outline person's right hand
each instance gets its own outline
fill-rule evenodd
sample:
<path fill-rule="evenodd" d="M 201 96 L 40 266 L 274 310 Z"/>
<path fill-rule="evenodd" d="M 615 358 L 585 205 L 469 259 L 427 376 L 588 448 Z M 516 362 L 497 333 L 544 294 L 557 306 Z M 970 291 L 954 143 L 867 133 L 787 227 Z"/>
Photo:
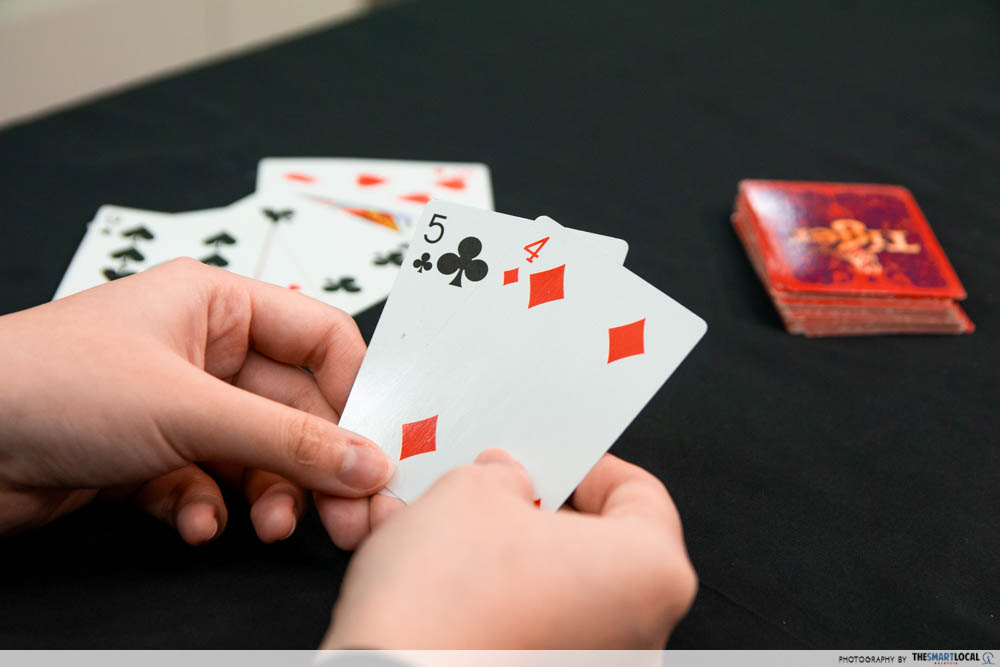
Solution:
<path fill-rule="evenodd" d="M 447 473 L 422 497 L 408 507 L 382 496 L 375 527 L 350 564 L 323 648 L 480 648 L 663 648 L 669 633 L 690 607 L 698 584 L 686 551 L 679 515 L 664 486 L 647 471 L 606 454 L 576 490 L 568 506 L 556 513 L 543 512 L 532 504 L 532 486 L 526 471 L 504 451 L 487 450 L 471 465 Z"/>

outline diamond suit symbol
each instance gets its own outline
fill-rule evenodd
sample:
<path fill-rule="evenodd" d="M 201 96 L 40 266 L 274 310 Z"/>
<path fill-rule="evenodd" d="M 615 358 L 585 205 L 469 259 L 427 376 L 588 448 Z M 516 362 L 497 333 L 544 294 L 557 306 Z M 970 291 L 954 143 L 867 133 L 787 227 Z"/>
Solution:
<path fill-rule="evenodd" d="M 555 268 L 530 274 L 530 291 L 528 309 L 549 302 L 564 299 L 564 282 L 565 264 Z"/>
<path fill-rule="evenodd" d="M 441 180 L 437 182 L 438 186 L 444 187 L 456 190 L 461 190 L 465 189 L 466 185 L 464 178 L 459 176 L 448 179 Z"/>
<path fill-rule="evenodd" d="M 438 415 L 420 421 L 402 424 L 402 435 L 400 461 L 415 455 L 436 451 L 436 427 Z"/>
<path fill-rule="evenodd" d="M 401 200 L 424 204 L 428 203 L 431 199 L 430 195 L 423 193 L 411 193 L 413 194 L 402 195 L 398 198 Z"/>
<path fill-rule="evenodd" d="M 608 363 L 624 358 L 644 354 L 644 328 L 645 318 L 635 322 L 617 327 L 609 328 L 609 344 Z"/>
<path fill-rule="evenodd" d="M 356 181 L 359 186 L 366 187 L 377 185 L 384 183 L 387 179 L 377 175 L 369 174 L 358 174 Z"/>

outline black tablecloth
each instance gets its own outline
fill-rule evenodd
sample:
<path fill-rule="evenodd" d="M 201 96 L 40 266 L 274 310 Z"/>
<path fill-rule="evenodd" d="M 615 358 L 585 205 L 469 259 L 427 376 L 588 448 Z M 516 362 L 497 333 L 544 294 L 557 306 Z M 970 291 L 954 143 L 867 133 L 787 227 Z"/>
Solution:
<path fill-rule="evenodd" d="M 94 210 L 103 203 L 176 211 L 221 205 L 252 191 L 256 161 L 267 155 L 361 156 L 486 162 L 491 166 L 498 210 L 525 217 L 547 214 L 570 226 L 625 238 L 632 246 L 626 265 L 709 322 L 708 335 L 612 449 L 650 469 L 667 484 L 680 509 L 701 585 L 695 605 L 670 642 L 674 647 L 964 647 L 1000 641 L 1000 471 L 996 261 L 1000 235 L 1000 8 L 992 1 L 691 2 L 454 2 L 407 3 L 323 32 L 117 95 L 0 132 L 0 313 L 49 300 Z M 328 541 L 313 513 L 286 544 L 258 545 L 240 499 L 233 496 L 228 531 L 217 543 L 196 549 L 184 546 L 171 530 L 125 506 L 96 506 L 34 533 L 0 542 L 0 645 L 7 647 L 313 647 L 321 637 L 348 558 Z M 979 328 L 972 336 L 807 340 L 785 334 L 727 220 L 737 181 L 745 177 L 899 183 L 912 189 L 968 291 L 967 311 Z M 357 318 L 370 337 L 379 308 Z"/>

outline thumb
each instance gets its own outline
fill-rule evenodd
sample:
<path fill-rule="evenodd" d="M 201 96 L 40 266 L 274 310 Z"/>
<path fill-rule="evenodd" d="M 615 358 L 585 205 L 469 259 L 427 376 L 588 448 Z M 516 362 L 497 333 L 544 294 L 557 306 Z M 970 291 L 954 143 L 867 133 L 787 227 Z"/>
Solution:
<path fill-rule="evenodd" d="M 533 499 L 533 486 L 530 476 L 525 468 L 507 452 L 501 449 L 492 448 L 485 450 L 478 455 L 472 467 L 477 468 L 485 467 L 490 471 L 491 477 L 497 479 L 500 483 L 514 491 L 517 495 L 529 501 Z"/>
<path fill-rule="evenodd" d="M 205 373 L 193 369 L 180 385 L 185 389 L 177 401 L 171 401 L 171 412 L 164 427 L 167 440 L 190 461 L 228 462 L 276 473 L 301 486 L 332 495 L 351 497 L 367 496 L 382 488 L 392 474 L 393 464 L 376 445 L 362 436 L 340 428 L 330 421 L 243 390 Z"/>

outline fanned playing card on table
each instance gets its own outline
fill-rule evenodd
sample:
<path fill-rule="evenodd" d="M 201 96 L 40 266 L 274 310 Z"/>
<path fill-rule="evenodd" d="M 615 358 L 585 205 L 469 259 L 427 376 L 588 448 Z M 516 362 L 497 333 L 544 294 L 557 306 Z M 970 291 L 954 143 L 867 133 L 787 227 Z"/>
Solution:
<path fill-rule="evenodd" d="M 381 226 L 371 224 L 335 209 L 308 201 L 287 192 L 266 191 L 256 194 L 250 206 L 242 206 L 240 214 L 248 218 L 265 220 L 271 226 L 267 246 L 256 278 L 300 292 L 353 314 L 357 314 L 385 298 L 394 282 L 406 248 L 406 242 L 396 233 Z"/>
<path fill-rule="evenodd" d="M 407 503 L 420 496 L 443 472 L 471 462 L 482 450 L 496 446 L 507 450 L 528 469 L 541 507 L 557 509 L 704 334 L 705 322 L 621 266 L 622 248 L 547 221 L 537 222 L 433 200 L 425 209 L 342 416 L 341 426 L 371 438 L 399 463 L 388 488 Z"/>
<path fill-rule="evenodd" d="M 54 296 L 58 298 L 107 282 L 131 275 L 175 258 L 185 256 L 247 276 L 254 275 L 264 249 L 268 230 L 266 225 L 253 220 L 234 219 L 227 208 L 177 214 L 171 214 L 114 206 L 103 206 L 98 210 Z"/>
<path fill-rule="evenodd" d="M 258 163 L 258 191 L 226 207 L 180 213 L 166 213 L 108 206 L 102 207 L 87 229 L 54 298 L 129 276 L 177 257 L 188 257 L 250 277 L 261 279 L 303 293 L 355 315 L 384 299 L 396 277 L 416 221 L 426 202 L 435 197 L 485 208 L 493 208 L 489 168 L 478 163 L 340 158 L 265 158 Z M 624 257 L 625 243 L 595 235 L 593 241 Z"/>
<path fill-rule="evenodd" d="M 485 209 L 493 209 L 492 188 L 488 166 L 478 163 L 466 163 L 346 158 L 290 158 L 273 157 L 262 159 L 258 165 L 257 190 L 290 190 L 316 203 L 338 209 L 350 215 L 393 230 L 408 236 L 423 208 L 432 198 L 443 199 Z"/>

